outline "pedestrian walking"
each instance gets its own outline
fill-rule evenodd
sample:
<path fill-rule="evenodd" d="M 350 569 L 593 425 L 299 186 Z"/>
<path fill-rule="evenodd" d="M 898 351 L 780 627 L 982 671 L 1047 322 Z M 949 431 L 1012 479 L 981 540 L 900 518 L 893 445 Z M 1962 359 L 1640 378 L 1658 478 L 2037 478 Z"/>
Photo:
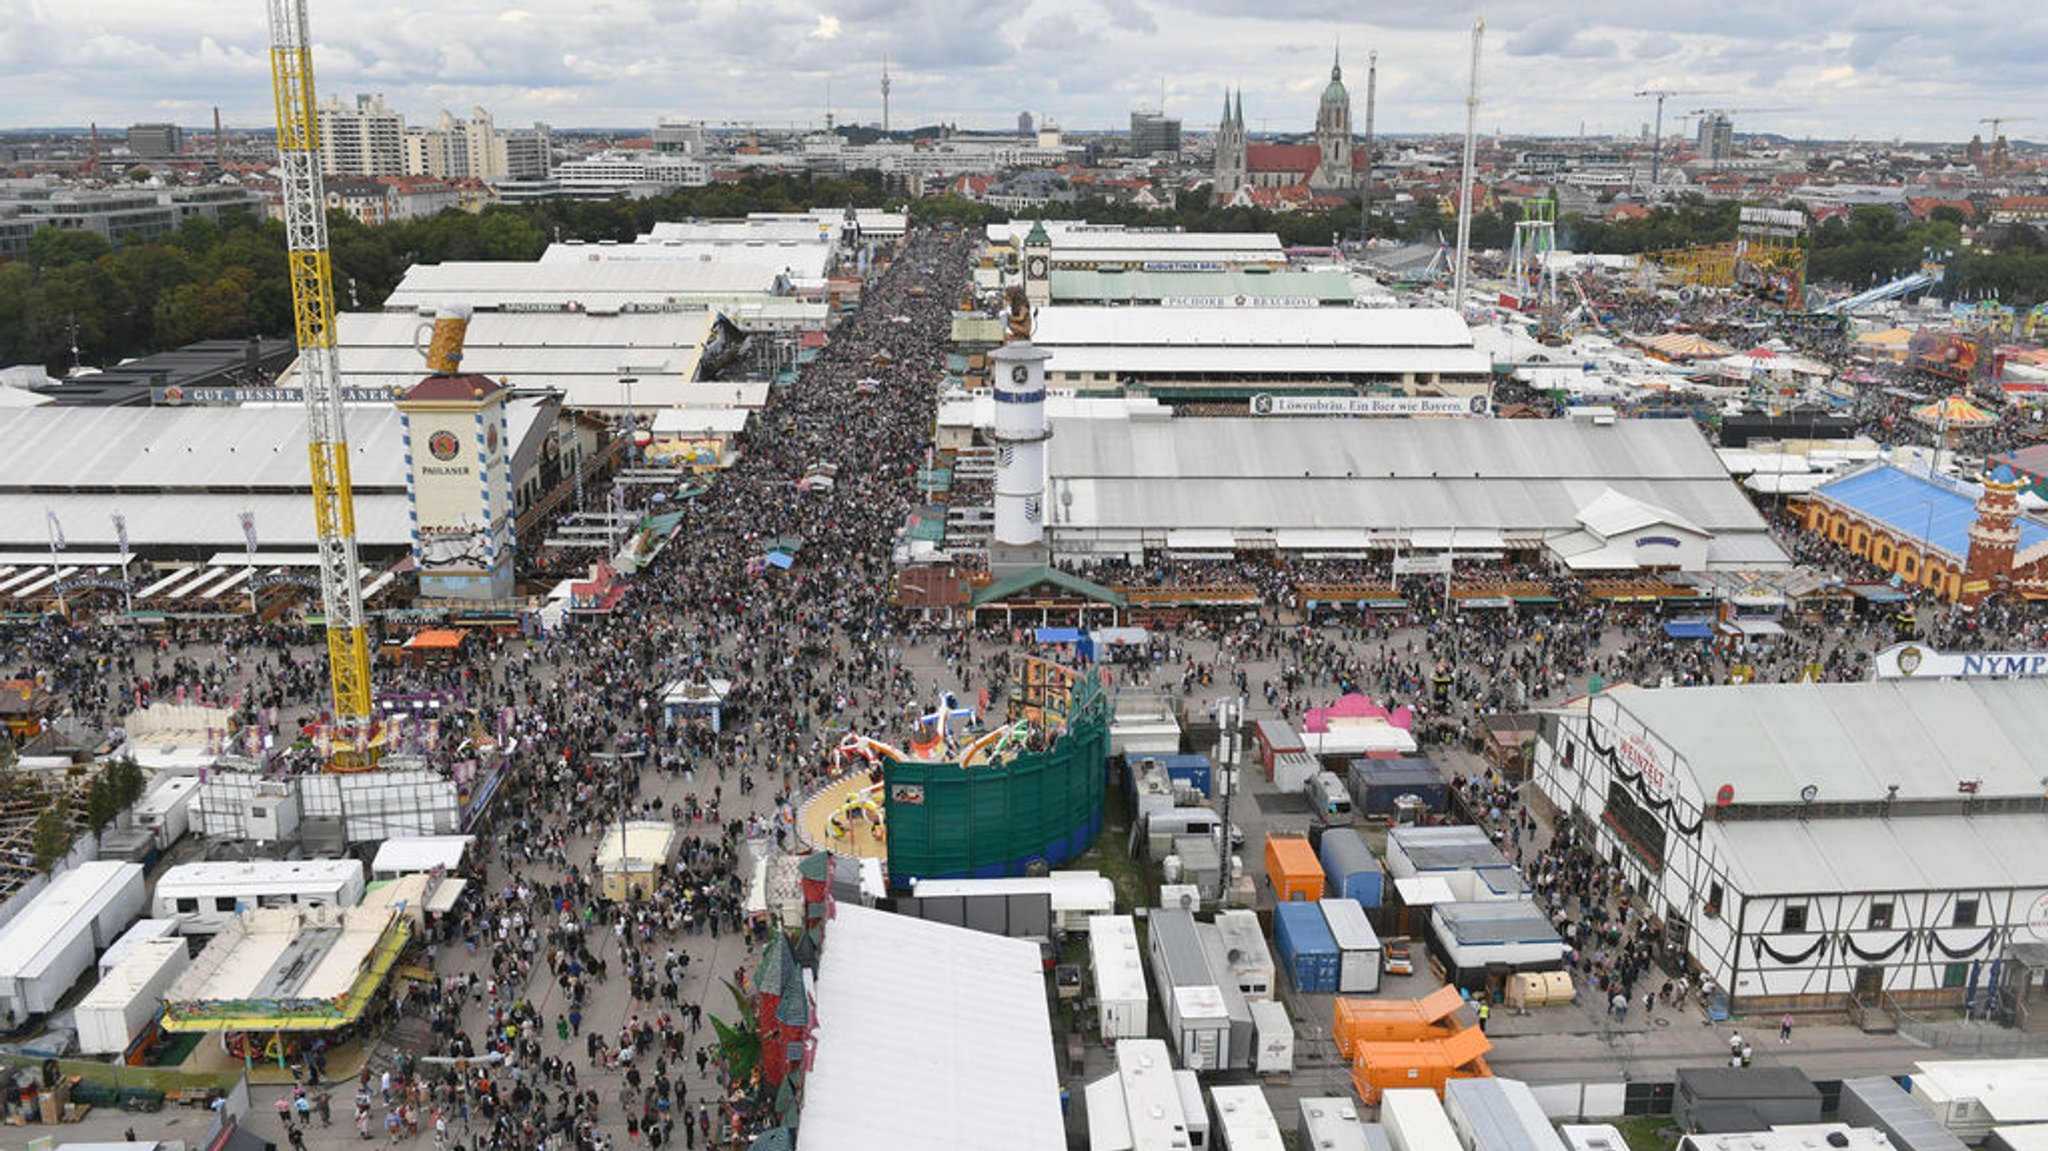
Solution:
<path fill-rule="evenodd" d="M 1779 1025 L 1780 1044 L 1790 1044 L 1794 1021 L 1790 1013 L 1782 1014 Z"/>

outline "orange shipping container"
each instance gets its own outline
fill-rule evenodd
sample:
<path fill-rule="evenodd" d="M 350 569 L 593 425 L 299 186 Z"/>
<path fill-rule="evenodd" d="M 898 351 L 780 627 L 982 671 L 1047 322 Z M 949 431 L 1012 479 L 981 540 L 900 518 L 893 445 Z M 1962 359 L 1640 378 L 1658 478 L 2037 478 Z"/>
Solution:
<path fill-rule="evenodd" d="M 1324 892 L 1324 875 L 1320 861 L 1305 836 L 1268 836 L 1266 844 L 1266 870 L 1278 902 L 1321 900 Z"/>
<path fill-rule="evenodd" d="M 1385 1000 L 1339 997 L 1335 1002 L 1332 1031 L 1341 1055 L 1351 1059 L 1355 1043 L 1400 1042 L 1446 1038 L 1466 1028 L 1458 1013 L 1463 1001 L 1458 989 L 1447 985 L 1418 1000 Z"/>
<path fill-rule="evenodd" d="M 1445 1082 L 1454 1078 L 1491 1077 L 1491 1072 L 1484 1059 L 1491 1046 L 1485 1034 L 1475 1028 L 1464 1030 L 1446 1039 L 1388 1043 L 1359 1042 L 1353 1057 L 1353 1085 L 1360 1099 L 1368 1105 L 1377 1104 L 1380 1092 L 1392 1088 L 1423 1088 L 1441 1092 Z"/>

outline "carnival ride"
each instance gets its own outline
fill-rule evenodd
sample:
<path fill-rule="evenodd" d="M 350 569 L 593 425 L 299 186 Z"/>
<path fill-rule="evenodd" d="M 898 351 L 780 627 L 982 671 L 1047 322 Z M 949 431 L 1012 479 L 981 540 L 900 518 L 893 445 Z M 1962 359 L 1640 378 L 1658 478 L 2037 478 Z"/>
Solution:
<path fill-rule="evenodd" d="M 1807 255 L 1805 215 L 1793 210 L 1742 207 L 1734 241 L 1647 253 L 1645 261 L 1663 270 L 1685 289 L 1737 291 L 1749 294 L 1796 313 L 1804 308 Z"/>
<path fill-rule="evenodd" d="M 857 732 L 849 732 L 831 749 L 832 777 L 804 802 L 797 817 L 800 828 L 812 842 L 844 854 L 881 855 L 887 841 L 885 768 L 891 762 L 955 763 L 963 769 L 1001 765 L 1029 746 L 1033 728 L 1028 720 L 1019 720 L 983 730 L 979 712 L 948 693 L 941 696 L 935 708 L 916 719 L 910 740 L 904 748 Z M 865 837 L 852 834 L 858 824 L 869 832 Z"/>

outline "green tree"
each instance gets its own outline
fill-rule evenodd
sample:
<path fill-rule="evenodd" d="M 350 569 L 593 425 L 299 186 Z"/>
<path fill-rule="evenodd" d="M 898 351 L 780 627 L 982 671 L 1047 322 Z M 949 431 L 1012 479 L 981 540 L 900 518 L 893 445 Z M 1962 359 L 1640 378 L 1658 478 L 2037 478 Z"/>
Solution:
<path fill-rule="evenodd" d="M 56 268 L 96 260 L 110 252 L 111 247 L 106 239 L 93 232 L 44 227 L 32 234 L 27 244 L 27 255 L 30 263 L 37 268 Z"/>
<path fill-rule="evenodd" d="M 47 870 L 69 850 L 72 837 L 67 816 L 61 803 L 54 802 L 39 813 L 33 825 L 32 834 L 32 848 L 38 870 Z"/>

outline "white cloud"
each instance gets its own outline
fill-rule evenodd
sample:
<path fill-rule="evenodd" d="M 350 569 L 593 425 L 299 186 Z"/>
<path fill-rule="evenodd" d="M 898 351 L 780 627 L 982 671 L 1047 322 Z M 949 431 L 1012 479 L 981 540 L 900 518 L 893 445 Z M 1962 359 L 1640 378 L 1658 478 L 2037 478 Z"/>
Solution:
<path fill-rule="evenodd" d="M 1072 128 L 1123 125 L 1131 107 L 1157 102 L 1160 83 L 1193 132 L 1210 128 L 1223 88 L 1243 86 L 1248 118 L 1275 131 L 1307 130 L 1335 42 L 1345 45 L 1346 77 L 1362 105 L 1364 52 L 1380 51 L 1378 128 L 1387 134 L 1460 128 L 1473 6 L 1407 6 L 1366 20 L 1351 0 L 1019 0 L 1001 7 L 946 0 L 603 0 L 556 6 L 441 0 L 428 8 L 387 0 L 315 5 L 311 14 L 318 83 L 330 95 L 379 90 L 412 121 L 482 103 L 502 120 L 637 128 L 666 115 L 781 124 L 822 122 L 827 82 L 842 120 L 878 120 L 880 63 L 886 53 L 894 81 L 891 117 L 901 124 L 1010 125 L 1019 109 L 1050 111 Z M 2006 5 L 1997 20 L 1931 20 L 1921 0 L 1674 0 L 1576 0 L 1562 17 L 1554 0 L 1487 0 L 1482 122 L 1509 132 L 1632 132 L 1653 110 L 1631 93 L 1650 84 L 1717 93 L 1711 100 L 1741 106 L 1799 106 L 1767 126 L 1797 134 L 1967 139 L 1978 115 L 2021 107 L 2034 93 L 2039 59 L 2048 58 L 2048 7 Z M 221 106 L 231 125 L 266 125 L 271 117 L 262 6 L 199 0 L 0 0 L 0 115 L 10 125 L 120 124 L 171 109 Z"/>

